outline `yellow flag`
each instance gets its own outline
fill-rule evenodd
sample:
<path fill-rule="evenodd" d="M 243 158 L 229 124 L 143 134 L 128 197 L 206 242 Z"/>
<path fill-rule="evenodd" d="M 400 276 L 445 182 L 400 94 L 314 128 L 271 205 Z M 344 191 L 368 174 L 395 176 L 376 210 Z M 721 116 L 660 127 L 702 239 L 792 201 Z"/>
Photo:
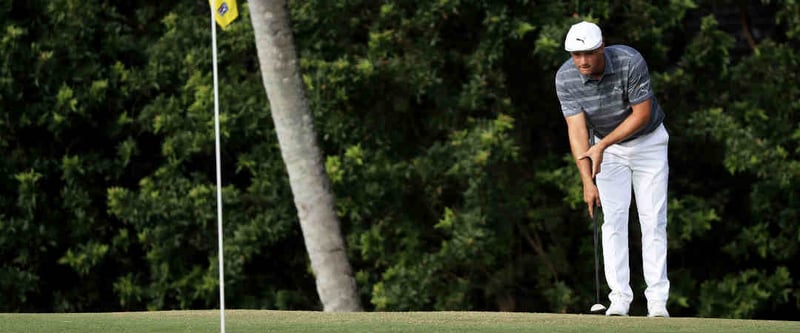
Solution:
<path fill-rule="evenodd" d="M 217 23 L 221 28 L 226 29 L 228 25 L 238 17 L 238 10 L 237 5 L 235 0 L 209 0 L 209 2 L 213 7 L 216 1 L 215 18 Z"/>

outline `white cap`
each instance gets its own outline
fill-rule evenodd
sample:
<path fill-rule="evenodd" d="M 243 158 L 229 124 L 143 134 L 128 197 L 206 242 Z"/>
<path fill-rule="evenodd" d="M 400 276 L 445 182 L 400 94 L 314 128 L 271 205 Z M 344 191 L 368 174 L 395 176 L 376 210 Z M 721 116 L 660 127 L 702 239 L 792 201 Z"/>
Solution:
<path fill-rule="evenodd" d="M 565 39 L 565 50 L 569 52 L 588 51 L 596 49 L 600 47 L 602 43 L 602 33 L 600 28 L 596 24 L 584 21 L 579 23 L 572 25 Z"/>

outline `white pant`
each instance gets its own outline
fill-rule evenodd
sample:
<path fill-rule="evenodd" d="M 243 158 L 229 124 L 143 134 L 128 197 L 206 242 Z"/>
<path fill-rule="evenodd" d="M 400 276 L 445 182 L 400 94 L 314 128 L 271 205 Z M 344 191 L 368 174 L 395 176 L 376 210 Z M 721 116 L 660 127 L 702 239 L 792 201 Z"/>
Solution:
<path fill-rule="evenodd" d="M 612 145 L 605 150 L 600 172 L 596 177 L 604 219 L 602 227 L 602 240 L 605 275 L 610 290 L 609 299 L 613 302 L 620 302 L 627 305 L 634 299 L 630 284 L 628 233 L 629 211 L 632 187 L 635 197 L 640 221 L 644 279 L 647 285 L 645 293 L 648 302 L 667 302 L 670 284 L 667 275 L 667 187 L 669 170 L 667 155 L 669 135 L 662 125 L 653 132 L 630 141 Z"/>

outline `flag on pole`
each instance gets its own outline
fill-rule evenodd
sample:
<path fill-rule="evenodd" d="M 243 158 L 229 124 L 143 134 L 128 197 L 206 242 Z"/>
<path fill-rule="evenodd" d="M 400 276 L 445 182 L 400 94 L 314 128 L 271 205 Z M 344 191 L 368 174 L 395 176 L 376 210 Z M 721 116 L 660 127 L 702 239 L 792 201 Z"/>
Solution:
<path fill-rule="evenodd" d="M 221 153 L 219 115 L 219 100 L 218 77 L 217 52 L 217 43 L 215 21 L 224 29 L 238 16 L 238 12 L 235 0 L 210 0 L 210 24 L 212 40 L 212 62 L 214 101 L 215 156 L 216 164 L 217 215 L 218 219 L 218 262 L 220 309 L 220 332 L 225 333 L 225 314 L 224 271 L 223 236 L 222 182 L 221 165 Z"/>
<path fill-rule="evenodd" d="M 238 17 L 238 10 L 236 0 L 209 0 L 209 2 L 214 9 L 216 22 L 222 29 L 226 29 L 228 25 Z"/>

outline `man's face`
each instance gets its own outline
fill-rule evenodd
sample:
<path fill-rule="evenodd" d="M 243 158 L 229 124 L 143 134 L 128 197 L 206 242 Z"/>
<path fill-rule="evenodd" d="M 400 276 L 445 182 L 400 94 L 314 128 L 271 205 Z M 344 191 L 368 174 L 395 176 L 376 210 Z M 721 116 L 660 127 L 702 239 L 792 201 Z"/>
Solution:
<path fill-rule="evenodd" d="M 599 48 L 589 51 L 584 51 L 570 52 L 574 63 L 581 73 L 585 75 L 597 75 L 602 74 L 604 67 L 604 46 L 601 45 Z"/>

